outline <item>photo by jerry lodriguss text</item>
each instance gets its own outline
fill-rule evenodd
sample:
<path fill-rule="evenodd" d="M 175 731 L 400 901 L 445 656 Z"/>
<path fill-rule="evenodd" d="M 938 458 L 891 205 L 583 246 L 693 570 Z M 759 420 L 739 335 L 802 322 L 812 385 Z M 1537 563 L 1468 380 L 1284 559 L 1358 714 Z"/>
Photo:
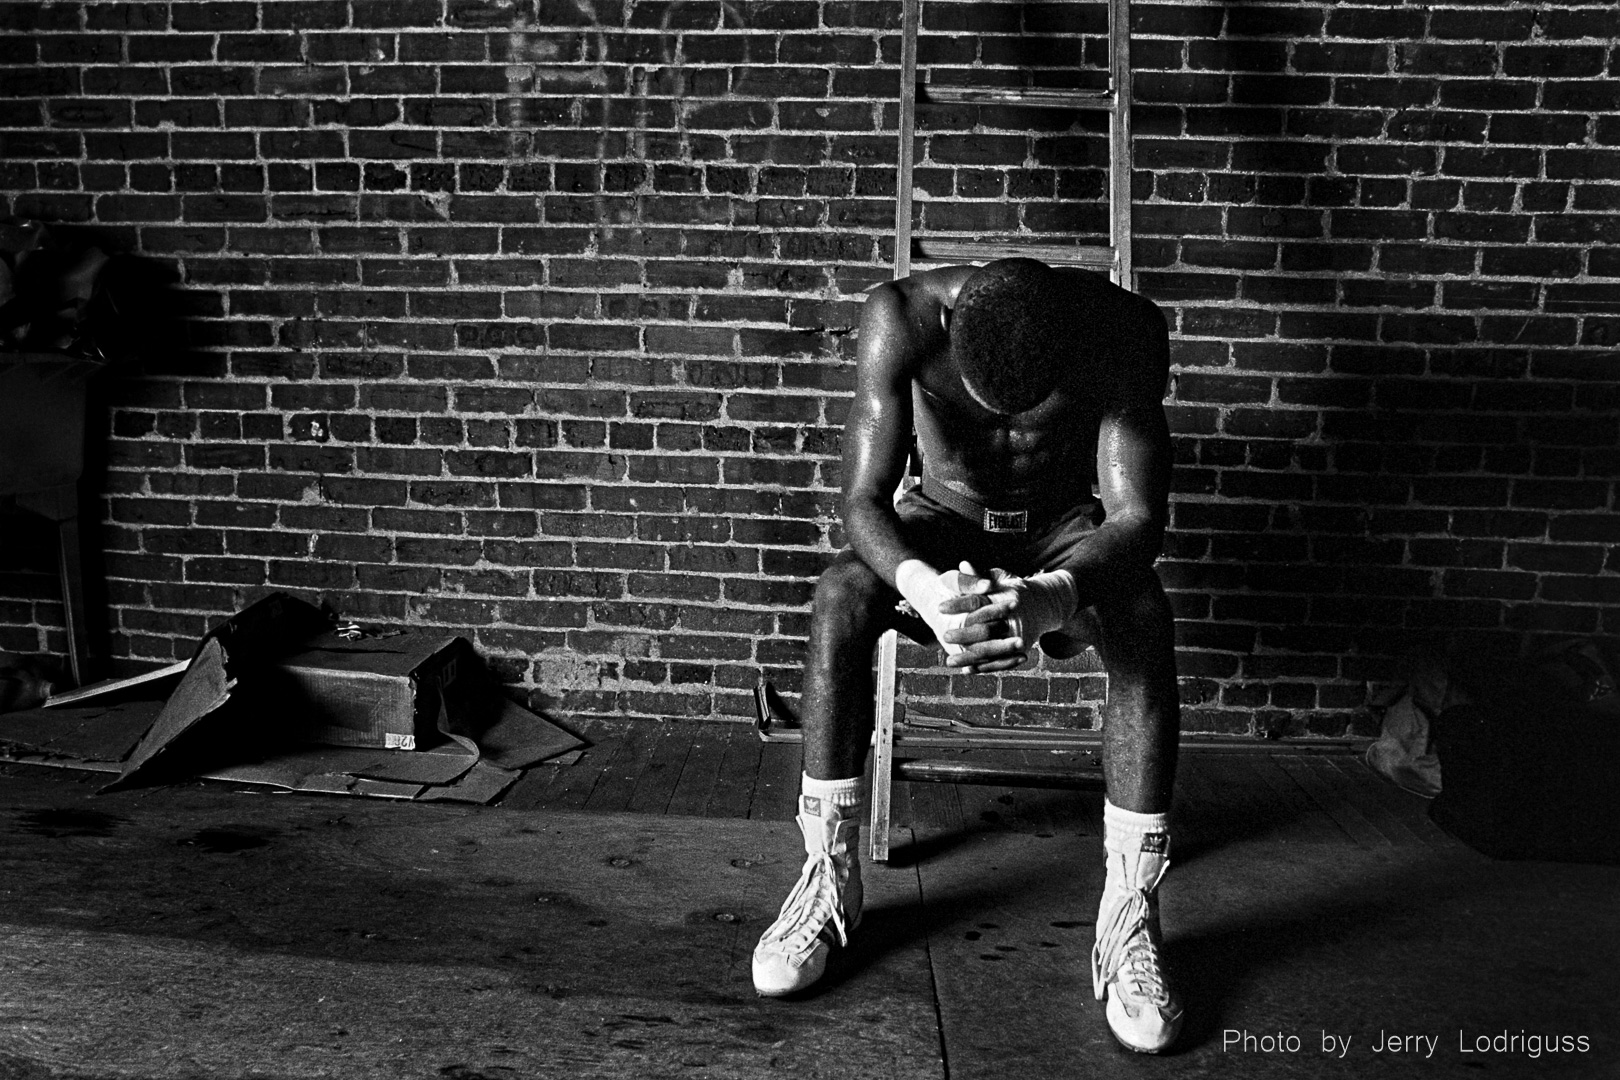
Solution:
<path fill-rule="evenodd" d="M 1293 1054 L 1317 1052 L 1338 1059 L 1367 1053 L 1431 1059 L 1450 1049 L 1450 1040 L 1436 1033 L 1415 1033 L 1379 1029 L 1373 1036 L 1352 1032 L 1339 1033 L 1321 1029 L 1304 1037 L 1282 1030 L 1263 1032 L 1227 1028 L 1222 1033 L 1222 1051 L 1226 1053 L 1265 1054 Z M 1593 1049 L 1590 1036 L 1525 1030 L 1472 1032 L 1459 1028 L 1456 1033 L 1455 1052 L 1461 1055 L 1519 1056 L 1535 1059 L 1554 1054 L 1587 1054 Z"/>

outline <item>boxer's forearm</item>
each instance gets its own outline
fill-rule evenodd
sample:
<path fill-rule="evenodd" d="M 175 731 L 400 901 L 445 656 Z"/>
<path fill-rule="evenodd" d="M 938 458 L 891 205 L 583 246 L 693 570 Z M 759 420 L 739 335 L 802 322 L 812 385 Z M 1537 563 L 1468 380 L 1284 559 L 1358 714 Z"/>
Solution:
<path fill-rule="evenodd" d="M 891 586 L 896 586 L 896 571 L 903 562 L 922 558 L 904 539 L 900 531 L 899 520 L 892 507 L 892 498 L 880 501 L 853 497 L 846 501 L 844 508 L 844 526 L 849 544 L 865 564 Z"/>
<path fill-rule="evenodd" d="M 883 507 L 868 505 L 864 512 L 846 503 L 845 520 L 851 546 L 867 565 L 898 591 L 913 610 L 933 631 L 948 656 L 962 652 L 962 646 L 947 639 L 948 632 L 961 624 L 965 615 L 943 612 L 940 605 L 957 595 L 954 573 L 942 574 L 939 569 L 918 556 L 904 541 L 898 528 L 898 519 Z"/>
<path fill-rule="evenodd" d="M 1123 571 L 1151 567 L 1161 553 L 1165 528 L 1161 517 L 1144 511 L 1140 513 L 1123 513 L 1110 517 L 1081 543 L 1070 558 L 1060 565 L 1073 575 L 1081 609 L 1090 606 L 1107 589 L 1108 583 Z"/>

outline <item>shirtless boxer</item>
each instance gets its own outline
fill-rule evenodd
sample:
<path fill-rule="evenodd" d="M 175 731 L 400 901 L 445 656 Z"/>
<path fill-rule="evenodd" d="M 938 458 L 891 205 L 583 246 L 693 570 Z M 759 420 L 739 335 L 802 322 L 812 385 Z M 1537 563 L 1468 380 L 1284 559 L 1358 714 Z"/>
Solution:
<path fill-rule="evenodd" d="M 871 290 L 861 317 L 855 398 L 843 434 L 843 518 L 850 545 L 822 574 L 815 593 L 802 705 L 804 766 L 798 819 L 809 855 L 800 879 L 753 954 L 756 991 L 774 996 L 803 991 L 822 977 L 831 948 L 845 946 L 861 915 L 858 829 L 866 799 L 862 778 L 874 722 L 873 649 L 886 628 L 944 645 L 947 667 L 967 673 L 997 672 L 1020 666 L 1035 647 L 1063 658 L 1095 645 L 1109 674 L 1103 738 L 1106 876 L 1092 958 L 1093 985 L 1116 1039 L 1135 1051 L 1162 1052 L 1176 1038 L 1184 1013 L 1163 972 L 1156 889 L 1169 863 L 1168 821 L 1179 725 L 1171 609 L 1154 570 L 1169 510 L 1170 442 L 1162 402 L 1168 367 L 1168 329 L 1156 305 L 1086 271 L 1056 270 L 1028 258 L 931 270 Z M 894 502 L 914 433 L 922 464 L 922 483 Z"/>

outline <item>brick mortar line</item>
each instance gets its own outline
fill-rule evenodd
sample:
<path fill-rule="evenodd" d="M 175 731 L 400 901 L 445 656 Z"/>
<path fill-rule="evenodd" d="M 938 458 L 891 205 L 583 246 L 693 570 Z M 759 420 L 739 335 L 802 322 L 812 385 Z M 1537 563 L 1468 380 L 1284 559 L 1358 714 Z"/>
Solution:
<path fill-rule="evenodd" d="M 43 121 L 33 124 L 5 124 L 11 133 L 45 132 L 91 136 L 174 135 L 201 137 L 299 134 L 490 133 L 525 136 L 559 132 L 598 136 L 680 135 L 731 139 L 776 135 L 806 138 L 895 141 L 896 130 L 883 125 L 861 128 L 813 128 L 773 124 L 747 127 L 718 127 L 673 123 L 666 127 L 578 124 L 550 126 L 397 122 L 363 125 L 332 123 L 305 126 L 208 124 L 183 126 L 167 121 L 146 125 L 91 127 L 80 124 Z M 1213 143 L 1362 147 L 1366 146 L 1459 147 L 1476 149 L 1611 150 L 1610 144 L 1448 138 L 1392 140 L 1382 135 L 1347 135 L 1275 132 L 1263 136 L 1216 132 L 1205 135 L 1136 133 L 1136 144 L 1170 144 L 1192 140 Z M 1583 117 L 1592 120 L 1613 115 L 1600 108 L 1519 110 L 1451 109 L 1389 109 L 1325 104 L 1314 106 L 1234 105 L 1229 103 L 1204 106 L 1166 105 L 1177 110 L 1242 111 L 1272 114 L 1283 110 L 1353 114 L 1384 113 L 1384 119 L 1428 113 L 1444 113 L 1459 117 L 1507 117 L 1515 121 Z M 830 160 L 822 164 L 775 166 L 742 159 L 649 158 L 638 153 L 588 157 L 564 155 L 520 159 L 526 164 L 635 164 L 764 169 L 840 168 L 874 170 L 893 167 L 891 163 Z M 1106 134 L 1100 130 L 1003 126 L 980 121 L 946 127 L 920 128 L 915 136 L 920 144 L 934 139 L 1023 138 L 1033 143 L 1102 141 Z M 129 164 L 151 160 L 227 164 L 255 161 L 327 163 L 370 162 L 385 164 L 406 160 L 391 156 L 361 157 L 302 156 L 221 158 L 211 155 L 195 158 L 123 157 Z M 504 154 L 434 159 L 446 163 L 515 160 Z M 1043 164 L 1032 167 L 1077 171 L 1104 168 L 1100 164 Z M 379 194 L 410 195 L 421 190 L 369 189 Z M 1419 178 L 1405 172 L 1388 175 Z M 522 193 L 548 194 L 536 188 Z M 151 100 L 173 101 L 172 95 Z M 41 161 L 77 159 L 47 158 Z"/>
<path fill-rule="evenodd" d="M 898 97 L 838 88 L 833 77 L 842 72 L 898 71 L 898 64 L 809 64 L 786 61 L 693 61 L 654 63 L 639 60 L 583 61 L 428 60 L 400 61 L 335 60 L 306 63 L 295 61 L 264 62 L 209 59 L 136 61 L 87 59 L 0 62 L 0 70 L 110 71 L 131 68 L 150 71 L 236 70 L 278 74 L 295 71 L 358 71 L 366 77 L 378 69 L 421 69 L 427 71 L 498 68 L 532 69 L 539 78 L 550 72 L 595 72 L 605 69 L 651 76 L 667 72 L 732 73 L 744 81 L 753 71 L 827 75 L 830 98 L 893 105 Z M 1387 79 L 1435 82 L 1441 86 L 1508 82 L 1525 85 L 1549 81 L 1565 84 L 1606 82 L 1605 74 L 1521 75 L 1403 71 L 1392 52 L 1402 46 L 1495 47 L 1499 58 L 1513 48 L 1543 48 L 1525 43 L 1488 40 L 1435 42 L 1418 39 L 1289 39 L 1290 52 L 1302 45 L 1363 45 L 1391 47 L 1390 65 L 1381 70 L 1333 68 L 1190 66 L 1185 61 L 1178 67 L 1133 64 L 1133 75 L 1190 74 L 1234 79 L 1281 78 L 1366 81 Z M 577 89 L 547 87 L 504 90 L 473 89 L 442 92 L 393 90 L 325 91 L 313 89 L 284 96 L 287 101 L 536 99 L 579 97 Z M 777 95 L 765 90 L 687 91 L 657 89 L 629 90 L 612 101 L 824 101 L 808 94 Z M 1107 76 L 1107 68 L 1058 63 L 1028 64 L 942 61 L 918 64 L 927 72 L 1018 73 L 1055 73 Z M 64 100 L 162 97 L 139 93 L 106 94 L 78 92 L 23 95 L 22 100 Z M 1620 38 L 1568 39 L 1546 49 L 1612 49 Z M 180 93 L 178 100 L 258 100 L 258 94 L 240 93 Z M 921 102 L 927 108 L 1018 108 L 1017 102 L 970 104 Z M 1218 46 L 1241 41 L 1232 38 L 1201 38 L 1190 40 Z M 1132 41 L 1188 41 L 1180 38 L 1135 36 Z M 600 108 L 601 97 L 593 94 L 584 98 Z M 58 36 L 78 39 L 81 35 L 72 31 Z"/>
<path fill-rule="evenodd" d="M 689 319 L 677 320 L 639 320 L 609 317 L 589 320 L 520 314 L 473 317 L 414 313 L 359 315 L 344 313 L 233 313 L 228 309 L 217 316 L 198 317 L 199 322 L 250 320 L 276 322 L 319 320 L 324 323 L 367 324 L 409 318 L 413 324 L 447 326 L 525 325 L 539 328 L 591 326 L 747 332 L 761 330 L 790 334 L 839 336 L 839 331 L 800 329 L 759 321 Z M 544 285 L 513 287 L 448 284 L 402 288 L 341 282 L 297 283 L 280 284 L 233 284 L 208 291 L 229 299 L 230 294 L 327 296 L 360 289 L 369 294 L 442 297 L 447 294 L 507 295 L 692 296 L 690 291 L 663 292 L 631 286 L 587 291 L 548 288 Z M 1420 305 L 1390 303 L 1349 305 L 1311 300 L 1267 299 L 1263 304 L 1267 310 L 1299 309 L 1372 314 L 1435 312 L 1469 313 L 1483 317 L 1536 315 L 1575 318 L 1614 314 L 1616 301 L 1598 298 L 1590 311 L 1549 311 L 1544 308 L 1473 303 L 1463 308 L 1443 304 L 1439 299 Z M 1479 284 L 1483 275 L 1402 272 L 1398 277 L 1375 273 L 1362 275 L 1282 272 L 1272 268 L 1272 274 L 1286 274 L 1287 280 L 1325 280 L 1406 284 Z M 1173 272 L 1186 276 L 1247 279 L 1268 276 L 1265 269 L 1233 270 L 1223 273 L 1200 263 L 1179 263 L 1143 269 L 1142 273 Z M 744 353 L 682 352 L 643 348 L 578 350 L 554 347 L 547 353 L 633 353 L 651 358 L 752 356 Z M 1167 302 L 1170 306 L 1195 308 L 1260 303 L 1238 297 L 1183 298 Z M 1543 284 L 1544 280 L 1492 276 L 1484 279 L 1502 285 Z M 1557 280 L 1561 284 L 1602 284 L 1608 278 L 1585 275 Z M 519 346 L 496 348 L 463 345 L 458 351 L 471 352 L 520 350 Z M 703 296 L 750 297 L 767 294 L 705 292 Z M 244 355 L 276 350 L 234 347 Z M 801 363 L 813 362 L 809 352 Z"/>
<path fill-rule="evenodd" d="M 27 32 L 44 37 L 80 37 L 87 33 L 102 37 L 201 40 L 272 38 L 288 39 L 396 37 L 430 40 L 477 38 L 504 45 L 515 35 L 530 37 L 549 35 L 578 39 L 598 36 L 659 38 L 771 38 L 775 43 L 828 35 L 882 43 L 899 39 L 901 28 L 824 24 L 786 28 L 762 28 L 730 26 L 664 28 L 613 24 L 589 25 L 541 22 L 509 27 L 414 26 L 390 25 L 371 27 L 353 25 L 306 28 L 259 27 L 234 29 L 113 28 L 65 27 L 32 28 Z M 1196 41 L 1272 42 L 1277 44 L 1331 42 L 1386 45 L 1393 40 L 1438 45 L 1487 45 L 1555 49 L 1567 44 L 1612 43 L 1614 39 L 1594 34 L 1555 38 L 1531 36 L 1509 39 L 1486 37 L 1434 37 L 1427 28 L 1420 37 L 1396 39 L 1321 30 L 1309 35 L 1232 31 L 1222 27 L 1215 36 L 1189 39 Z M 926 24 L 927 3 L 918 36 L 953 41 L 969 36 L 994 39 L 1101 42 L 1107 39 L 1106 29 L 1031 30 L 1027 28 L 951 29 Z M 1591 12 L 1601 10 L 1601 4 L 1539 0 L 1522 1 L 1483 10 Z M 1387 13 L 1389 4 L 1342 5 L 1329 2 L 1312 4 L 1277 4 L 1276 9 L 1293 11 Z M 1483 9 L 1467 4 L 1433 4 L 1402 6 L 1397 2 L 1394 10 L 1476 15 Z M 1184 35 L 1132 27 L 1133 40 L 1188 41 Z M 1132 4 L 1136 14 L 1151 9 L 1163 12 L 1220 6 L 1213 4 Z M 519 66 L 550 65 L 559 61 L 491 56 L 492 60 Z M 457 57 L 446 60 L 398 61 L 402 63 L 446 62 L 462 66 L 472 61 Z M 660 66 L 696 66 L 704 61 L 670 62 Z M 807 61 L 805 67 L 829 66 L 827 61 Z"/>

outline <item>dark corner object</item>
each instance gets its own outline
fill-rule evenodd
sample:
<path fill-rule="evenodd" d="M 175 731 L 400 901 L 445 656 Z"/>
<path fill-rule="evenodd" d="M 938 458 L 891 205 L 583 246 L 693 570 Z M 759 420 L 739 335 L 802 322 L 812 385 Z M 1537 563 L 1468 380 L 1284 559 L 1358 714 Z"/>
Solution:
<path fill-rule="evenodd" d="M 79 482 L 85 467 L 85 425 L 90 379 L 101 369 L 97 363 L 56 354 L 24 354 L 0 352 L 0 508 L 8 503 L 41 516 L 54 524 L 58 533 L 59 565 L 72 678 L 80 684 L 98 675 L 101 659 L 87 626 L 85 564 L 79 528 L 80 504 Z"/>
<path fill-rule="evenodd" d="M 1460 705 L 1442 712 L 1434 722 L 1434 736 L 1443 771 L 1443 786 L 1430 808 L 1431 818 L 1446 831 L 1483 854 L 1501 859 L 1620 864 L 1620 786 L 1614 779 L 1620 764 L 1620 715 L 1570 706 L 1532 708 L 1499 699 Z"/>
<path fill-rule="evenodd" d="M 1620 652 L 1606 639 L 1582 635 L 1524 643 L 1518 656 L 1491 655 L 1457 645 L 1416 650 L 1406 658 L 1407 678 L 1373 695 L 1368 706 L 1381 715 L 1381 737 L 1367 747 L 1366 765 L 1394 785 L 1430 800 L 1430 819 L 1458 840 L 1492 858 L 1568 862 L 1620 863 L 1620 787 L 1612 780 L 1620 766 Z"/>
<path fill-rule="evenodd" d="M 59 566 L 72 679 L 81 685 L 99 675 L 103 657 L 87 625 L 85 557 L 80 534 L 81 481 L 86 463 L 86 423 L 92 379 L 113 363 L 133 359 L 160 337 L 162 276 L 127 255 L 109 255 L 93 246 L 64 241 L 38 221 L 0 221 L 0 509 L 8 505 L 40 515 L 55 525 L 58 534 Z"/>
<path fill-rule="evenodd" d="M 163 306 L 155 302 L 163 289 L 163 276 L 130 255 L 108 253 L 93 245 L 66 240 L 40 221 L 0 221 L 0 353 L 47 353 L 103 365 L 137 358 L 159 335 L 156 330 Z"/>

